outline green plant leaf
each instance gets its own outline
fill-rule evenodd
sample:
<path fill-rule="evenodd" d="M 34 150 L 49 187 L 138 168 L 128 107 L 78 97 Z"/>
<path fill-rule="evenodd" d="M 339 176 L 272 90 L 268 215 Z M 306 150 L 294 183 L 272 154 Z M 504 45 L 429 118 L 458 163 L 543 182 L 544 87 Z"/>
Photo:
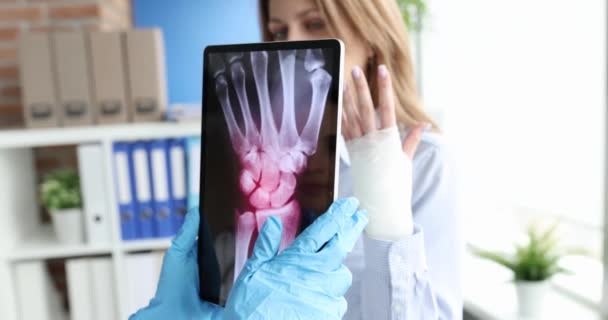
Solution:
<path fill-rule="evenodd" d="M 398 5 L 400 9 L 405 23 L 409 30 L 418 32 L 422 31 L 423 27 L 423 22 L 427 12 L 427 7 L 426 0 L 397 0 Z"/>
<path fill-rule="evenodd" d="M 578 253 L 585 254 L 584 250 L 571 248 L 567 250 L 559 250 L 559 240 L 556 235 L 557 224 L 553 224 L 549 228 L 541 230 L 537 225 L 530 225 L 527 230 L 527 243 L 523 244 L 515 244 L 515 253 L 511 255 L 483 250 L 472 247 L 473 253 L 478 256 L 498 263 L 512 270 L 516 281 L 542 281 L 550 278 L 558 273 L 569 273 L 570 271 L 559 266 L 560 259 L 566 255 L 576 254 Z"/>
<path fill-rule="evenodd" d="M 478 248 L 471 247 L 471 251 L 477 256 L 481 258 L 489 260 L 501 265 L 513 271 L 516 271 L 516 266 L 511 260 L 508 255 L 501 253 L 492 252 L 487 250 L 483 250 Z"/>
<path fill-rule="evenodd" d="M 47 209 L 52 210 L 75 208 L 79 208 L 82 206 L 80 188 L 78 172 L 68 169 L 63 169 L 52 172 L 45 177 L 40 187 L 41 197 L 43 204 Z"/>

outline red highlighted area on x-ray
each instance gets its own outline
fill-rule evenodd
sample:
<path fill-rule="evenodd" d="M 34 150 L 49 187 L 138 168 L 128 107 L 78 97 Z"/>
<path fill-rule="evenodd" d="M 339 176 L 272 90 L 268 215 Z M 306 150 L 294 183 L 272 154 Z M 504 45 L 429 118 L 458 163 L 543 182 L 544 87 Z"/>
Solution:
<path fill-rule="evenodd" d="M 304 50 L 258 51 L 243 53 L 218 53 L 210 55 L 215 92 L 223 114 L 232 147 L 239 161 L 238 187 L 243 200 L 240 207 L 234 209 L 236 228 L 235 251 L 235 277 L 239 273 L 249 255 L 258 233 L 268 216 L 280 217 L 283 227 L 281 250 L 293 241 L 300 227 L 301 213 L 300 204 L 295 195 L 299 178 L 308 165 L 308 160 L 317 150 L 319 135 L 332 78 L 325 68 L 325 60 L 322 49 L 302 49 Z"/>

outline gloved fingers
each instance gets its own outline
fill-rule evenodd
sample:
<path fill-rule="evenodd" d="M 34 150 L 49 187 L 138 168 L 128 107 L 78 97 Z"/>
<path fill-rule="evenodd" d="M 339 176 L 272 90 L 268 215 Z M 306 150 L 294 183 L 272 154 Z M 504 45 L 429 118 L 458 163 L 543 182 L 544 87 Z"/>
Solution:
<path fill-rule="evenodd" d="M 197 241 L 200 219 L 199 209 L 200 208 L 196 207 L 189 210 L 185 217 L 184 222 L 180 230 L 175 237 L 172 242 L 172 244 L 168 251 L 173 255 L 184 256 L 190 253 Z"/>
<path fill-rule="evenodd" d="M 290 291 L 297 295 L 300 291 L 320 293 L 325 296 L 339 297 L 344 295 L 352 284 L 352 274 L 348 268 L 343 264 L 339 263 L 331 270 L 326 270 L 328 266 L 323 266 L 319 268 L 310 268 L 313 264 L 319 266 L 324 265 L 319 256 L 309 255 L 300 260 L 300 264 L 278 262 L 280 257 L 267 264 L 263 265 L 260 272 L 264 272 L 267 275 L 271 282 L 279 284 L 284 283 L 289 285 Z M 333 258 L 331 263 L 340 260 Z M 312 264 L 309 261 L 313 260 Z"/>
<path fill-rule="evenodd" d="M 198 269 L 198 263 L 197 259 L 198 253 L 198 243 L 195 243 L 186 255 L 176 251 L 169 251 L 163 258 L 163 262 L 155 296 L 158 298 L 163 299 L 175 293 L 175 288 L 178 283 L 175 278 L 186 278 L 194 284 L 198 290 L 200 285 L 198 270 L 190 276 L 186 276 L 185 270 L 191 270 L 192 266 L 196 266 Z M 174 257 L 180 257 L 177 259 Z"/>
<path fill-rule="evenodd" d="M 342 317 L 343 317 L 347 310 L 347 302 L 344 296 L 342 296 L 336 303 L 337 306 L 336 311 L 336 318 L 338 319 Z"/>
<path fill-rule="evenodd" d="M 339 268 L 343 263 L 344 258 L 353 248 L 368 222 L 365 212 L 357 211 L 344 225 L 343 229 L 335 234 L 318 252 L 309 252 L 309 253 L 293 251 L 285 251 L 276 259 L 287 264 L 293 264 L 308 269 L 325 272 L 331 272 Z"/>
<path fill-rule="evenodd" d="M 323 282 L 321 282 L 324 286 L 324 291 L 331 296 L 338 297 L 344 296 L 352 284 L 352 274 L 348 268 L 344 265 L 341 265 L 339 268 L 333 271 L 321 274 Z"/>
<path fill-rule="evenodd" d="M 199 310 L 197 319 L 206 320 L 218 320 L 224 318 L 224 308 L 218 305 L 202 300 L 200 300 Z"/>
<path fill-rule="evenodd" d="M 349 221 L 345 226 L 340 234 L 339 233 L 340 239 L 340 246 L 346 255 L 351 252 L 366 226 L 368 222 L 367 212 L 364 210 L 358 210 L 352 217 Z"/>
<path fill-rule="evenodd" d="M 392 80 L 386 65 L 382 64 L 378 66 L 377 78 L 378 90 L 378 108 L 380 119 L 381 129 L 392 127 L 396 125 L 395 103 L 394 101 L 395 93 L 393 89 Z"/>
<path fill-rule="evenodd" d="M 281 241 L 282 229 L 282 225 L 279 218 L 274 216 L 270 216 L 266 220 L 259 234 L 254 246 L 252 254 L 247 264 L 251 270 L 257 270 L 260 265 L 273 258 L 277 255 Z"/>
<path fill-rule="evenodd" d="M 188 252 L 188 257 L 191 257 L 195 260 L 197 260 L 198 254 L 198 241 L 196 241 L 192 247 L 189 253 Z"/>
<path fill-rule="evenodd" d="M 332 204 L 328 211 L 320 216 L 295 239 L 291 246 L 284 251 L 294 250 L 301 252 L 316 252 L 337 233 L 342 230 L 346 221 L 349 221 L 357 209 L 359 203 L 356 198 L 351 197 L 338 200 Z"/>
<path fill-rule="evenodd" d="M 292 282 L 292 287 L 296 290 L 291 290 L 296 293 L 299 291 L 295 288 L 303 287 L 305 292 L 311 292 L 311 291 L 324 297 L 324 299 L 318 299 L 319 301 L 327 299 L 329 297 L 333 298 L 331 303 L 337 303 L 335 300 L 342 299 L 352 284 L 352 274 L 346 266 L 342 265 L 339 268 L 331 272 L 314 272 L 302 273 L 293 277 L 296 280 Z"/>
<path fill-rule="evenodd" d="M 318 252 L 314 254 L 314 259 L 320 262 L 317 270 L 325 272 L 330 272 L 335 270 L 339 268 L 342 264 L 347 253 L 342 243 L 342 236 L 338 233 Z"/>
<path fill-rule="evenodd" d="M 413 160 L 416 150 L 420 142 L 423 132 L 431 128 L 431 124 L 427 123 L 422 123 L 413 128 L 408 134 L 403 143 L 402 147 L 404 152 L 405 152 L 409 159 Z"/>

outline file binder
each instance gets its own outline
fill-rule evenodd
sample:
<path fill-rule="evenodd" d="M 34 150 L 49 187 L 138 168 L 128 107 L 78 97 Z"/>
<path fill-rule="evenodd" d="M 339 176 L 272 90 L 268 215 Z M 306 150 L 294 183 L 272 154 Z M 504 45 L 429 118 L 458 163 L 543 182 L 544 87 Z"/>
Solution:
<path fill-rule="evenodd" d="M 90 74 L 89 69 L 88 46 L 88 42 L 84 31 L 60 31 L 52 33 L 53 55 L 56 70 L 57 92 L 60 112 L 59 121 L 62 126 L 88 125 L 93 123 L 92 108 L 92 98 Z"/>
<path fill-rule="evenodd" d="M 114 283 L 114 273 L 111 259 L 106 257 L 99 258 L 91 258 L 87 260 L 90 267 L 92 292 L 93 306 L 97 320 L 112 319 L 118 319 L 117 312 L 117 307 L 115 299 L 116 295 Z"/>
<path fill-rule="evenodd" d="M 111 233 L 110 220 L 108 216 L 108 208 L 106 200 L 106 194 L 107 186 L 106 175 L 104 171 L 102 146 L 99 144 L 86 144 L 84 145 L 79 145 L 77 149 L 79 162 L 78 162 L 85 221 L 86 239 L 89 244 L 107 244 L 111 242 Z"/>
<path fill-rule="evenodd" d="M 160 273 L 162 265 L 162 253 L 153 252 L 149 253 L 127 254 L 124 259 L 125 263 L 126 281 L 126 290 L 127 288 L 126 303 L 128 314 L 132 314 L 141 308 L 146 307 L 154 296 L 156 291 L 156 286 L 160 277 Z"/>
<path fill-rule="evenodd" d="M 176 232 L 180 229 L 188 209 L 187 204 L 187 189 L 186 166 L 185 139 L 183 137 L 178 139 L 169 139 L 169 161 L 171 181 L 170 188 L 172 207 L 174 211 L 173 217 L 174 221 L 173 224 Z"/>
<path fill-rule="evenodd" d="M 128 72 L 129 76 L 130 100 L 130 107 L 131 113 L 135 122 L 155 121 L 161 121 L 167 107 L 165 58 L 162 34 L 160 29 L 140 29 L 126 31 L 126 44 Z"/>
<path fill-rule="evenodd" d="M 18 41 L 19 67 L 24 109 L 24 119 L 27 127 L 54 127 L 59 125 L 59 115 L 54 84 L 55 80 L 54 67 L 52 59 L 51 41 L 48 33 L 36 33 L 30 32 L 21 34 Z"/>
<path fill-rule="evenodd" d="M 114 171 L 116 190 L 121 228 L 121 235 L 123 240 L 129 240 L 137 238 L 136 218 L 135 220 L 136 210 L 134 201 L 133 184 L 131 176 L 132 168 L 132 163 L 130 160 L 130 151 L 131 147 L 129 143 L 120 142 L 113 145 Z"/>
<path fill-rule="evenodd" d="M 154 237 L 156 230 L 153 215 L 154 210 L 153 205 L 153 193 L 150 176 L 150 162 L 149 155 L 150 145 L 146 142 L 139 141 L 132 144 L 132 172 L 135 198 L 137 234 L 139 238 L 149 238 Z"/>
<path fill-rule="evenodd" d="M 128 105 L 126 67 L 126 63 L 124 55 L 124 35 L 120 32 L 112 32 L 94 31 L 90 33 L 91 61 L 91 65 L 95 100 L 93 110 L 95 122 L 101 124 L 126 122 L 129 120 Z"/>
<path fill-rule="evenodd" d="M 187 137 L 186 140 L 186 147 L 188 170 L 187 176 L 188 186 L 188 209 L 194 208 L 199 206 L 199 201 L 200 193 L 199 195 L 200 183 L 200 163 L 201 145 L 201 141 L 199 137 Z"/>
<path fill-rule="evenodd" d="M 91 273 L 90 266 L 88 259 L 70 259 L 66 261 L 66 271 L 68 291 L 68 295 L 70 303 L 70 320 L 95 320 L 95 316 L 92 284 L 91 280 L 93 276 Z"/>
<path fill-rule="evenodd" d="M 24 261 L 14 265 L 14 281 L 16 288 L 16 298 L 18 310 L 21 319 L 53 320 L 62 314 L 61 309 L 60 294 L 54 288 L 51 278 L 46 269 L 46 264 L 42 261 Z"/>
<path fill-rule="evenodd" d="M 153 215 L 157 230 L 156 237 L 166 237 L 171 236 L 175 233 L 173 211 L 170 190 L 170 182 L 171 180 L 169 163 L 168 159 L 170 155 L 167 140 L 154 140 L 150 142 L 150 161 L 153 196 L 154 196 L 154 211 Z"/>

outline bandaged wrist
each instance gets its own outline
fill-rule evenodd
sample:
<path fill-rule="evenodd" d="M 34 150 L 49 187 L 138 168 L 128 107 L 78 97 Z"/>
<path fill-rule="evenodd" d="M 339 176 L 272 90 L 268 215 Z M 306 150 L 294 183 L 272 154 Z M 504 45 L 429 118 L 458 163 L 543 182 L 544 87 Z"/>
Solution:
<path fill-rule="evenodd" d="M 347 142 L 347 148 L 350 156 L 354 195 L 359 199 L 361 207 L 367 211 L 369 222 L 366 229 L 366 233 L 370 238 L 382 240 L 397 240 L 411 235 L 413 231 L 413 221 L 411 211 L 412 177 L 412 162 L 402 150 L 400 136 L 396 126 L 366 134 L 365 136 Z"/>

